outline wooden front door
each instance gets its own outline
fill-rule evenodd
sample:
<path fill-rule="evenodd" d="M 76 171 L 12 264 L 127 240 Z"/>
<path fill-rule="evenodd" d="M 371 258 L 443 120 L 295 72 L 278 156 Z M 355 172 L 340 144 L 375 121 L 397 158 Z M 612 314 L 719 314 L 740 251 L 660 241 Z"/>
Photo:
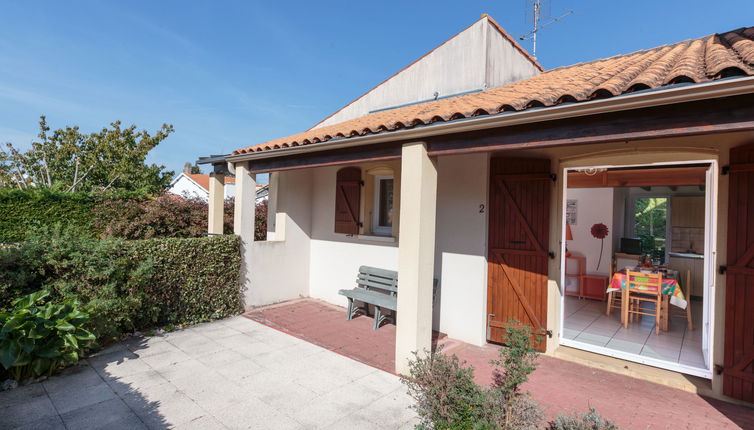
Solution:
<path fill-rule="evenodd" d="M 536 334 L 544 334 L 547 329 L 547 294 L 550 196 L 552 185 L 549 160 L 509 158 L 492 158 L 490 167 L 491 175 L 489 203 L 488 278 L 488 342 L 504 342 L 505 326 L 511 319 L 530 326 Z M 545 341 L 537 343 L 539 351 L 544 351 Z"/>
<path fill-rule="evenodd" d="M 726 273 L 726 288 L 724 366 L 724 395 L 754 403 L 754 144 L 732 149 L 730 153 L 727 262 Z"/>

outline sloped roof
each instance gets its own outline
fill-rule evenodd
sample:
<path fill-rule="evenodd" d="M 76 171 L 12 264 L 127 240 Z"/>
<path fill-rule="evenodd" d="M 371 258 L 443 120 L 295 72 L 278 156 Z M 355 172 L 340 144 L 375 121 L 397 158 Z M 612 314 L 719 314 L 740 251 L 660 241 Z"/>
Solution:
<path fill-rule="evenodd" d="M 206 174 L 187 174 L 183 174 L 188 177 L 198 185 L 205 190 L 209 191 L 209 184 L 210 176 Z M 224 184 L 235 184 L 235 177 L 227 177 L 227 175 L 224 179 Z"/>
<path fill-rule="evenodd" d="M 631 53 L 554 69 L 528 79 L 476 93 L 373 113 L 337 124 L 309 130 L 305 132 L 236 150 L 233 154 L 269 151 L 282 148 L 321 143 L 336 138 L 347 138 L 391 131 L 439 122 L 445 122 L 483 115 L 492 115 L 507 111 L 519 111 L 535 107 L 546 107 L 568 102 L 581 102 L 687 82 L 700 83 L 737 75 L 754 75 L 754 27 L 748 27 Z"/>

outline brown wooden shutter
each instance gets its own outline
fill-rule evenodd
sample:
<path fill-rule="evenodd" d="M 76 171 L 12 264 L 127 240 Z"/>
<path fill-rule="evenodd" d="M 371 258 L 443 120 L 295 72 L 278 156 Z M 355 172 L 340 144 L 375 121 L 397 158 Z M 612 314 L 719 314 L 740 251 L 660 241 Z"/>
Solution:
<path fill-rule="evenodd" d="M 533 332 L 539 335 L 547 333 L 547 295 L 550 195 L 552 184 L 549 159 L 492 158 L 491 163 L 491 177 L 489 205 L 488 296 L 488 340 L 492 342 L 504 342 L 506 326 L 511 319 L 532 327 Z M 542 341 L 536 343 L 537 350 L 544 351 L 546 343 Z"/>
<path fill-rule="evenodd" d="M 359 234 L 360 220 L 361 171 L 361 168 L 353 167 L 342 168 L 337 172 L 336 185 L 335 231 L 336 233 L 355 234 Z"/>
<path fill-rule="evenodd" d="M 723 392 L 727 396 L 754 403 L 754 170 L 754 144 L 730 149 L 729 190 L 726 283 L 725 331 Z"/>

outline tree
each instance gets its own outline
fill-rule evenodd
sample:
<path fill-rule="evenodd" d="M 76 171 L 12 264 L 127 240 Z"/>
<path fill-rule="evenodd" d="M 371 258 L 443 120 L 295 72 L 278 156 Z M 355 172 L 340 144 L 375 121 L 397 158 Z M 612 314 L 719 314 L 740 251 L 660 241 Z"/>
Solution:
<path fill-rule="evenodd" d="M 32 148 L 23 153 L 8 142 L 5 150 L 0 150 L 0 185 L 25 189 L 30 187 L 45 188 L 55 188 L 65 191 L 88 191 L 123 190 L 153 193 L 166 189 L 175 172 L 166 171 L 164 166 L 146 163 L 146 155 L 174 131 L 173 126 L 165 124 L 153 135 L 145 130 L 137 131 L 135 124 L 123 129 L 119 120 L 100 131 L 88 134 L 82 133 L 77 126 L 51 131 L 44 116 L 40 116 L 38 140 L 32 143 Z"/>

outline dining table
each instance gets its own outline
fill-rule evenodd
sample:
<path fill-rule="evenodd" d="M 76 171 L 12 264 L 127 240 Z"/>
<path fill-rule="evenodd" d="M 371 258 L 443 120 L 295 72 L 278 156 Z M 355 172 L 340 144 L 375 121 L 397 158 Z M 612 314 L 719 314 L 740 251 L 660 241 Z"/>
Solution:
<path fill-rule="evenodd" d="M 668 331 L 669 319 L 669 305 L 673 305 L 684 309 L 688 306 L 688 301 L 684 294 L 680 284 L 678 272 L 673 270 L 660 271 L 649 269 L 638 268 L 634 270 L 646 273 L 661 273 L 662 277 L 662 303 L 660 313 L 660 329 L 663 331 Z M 627 279 L 627 275 L 625 269 L 614 273 L 609 284 L 606 291 L 608 294 L 624 290 L 626 289 Z M 640 291 L 645 288 L 649 292 L 648 287 L 643 287 L 636 288 Z M 628 304 L 624 301 L 621 301 L 623 306 Z M 621 315 L 625 314 L 622 311 Z"/>

